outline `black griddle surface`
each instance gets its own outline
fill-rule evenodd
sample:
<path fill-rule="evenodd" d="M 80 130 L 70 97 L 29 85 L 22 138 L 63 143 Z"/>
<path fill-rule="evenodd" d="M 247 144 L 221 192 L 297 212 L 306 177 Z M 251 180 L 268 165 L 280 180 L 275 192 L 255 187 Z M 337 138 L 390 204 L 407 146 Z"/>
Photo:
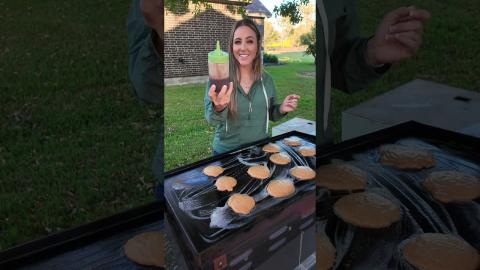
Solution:
<path fill-rule="evenodd" d="M 336 217 L 332 210 L 334 202 L 348 193 L 328 191 L 324 188 L 317 188 L 317 230 L 326 232 L 337 251 L 335 269 L 411 269 L 402 257 L 399 246 L 402 241 L 420 233 L 447 233 L 459 236 L 478 250 L 480 249 L 480 200 L 463 203 L 454 203 L 444 204 L 435 200 L 420 184 L 432 171 L 454 170 L 480 177 L 480 139 L 412 122 L 403 124 L 322 149 L 317 160 L 317 166 L 339 162 L 346 162 L 368 172 L 368 183 L 366 191 L 374 192 L 388 198 L 402 207 L 402 217 L 400 221 L 385 229 L 376 230 L 359 228 L 346 223 Z M 405 171 L 379 164 L 378 146 L 389 143 L 406 145 L 431 151 L 435 157 L 437 163 L 434 167 L 417 171 L 409 170 Z"/>
<path fill-rule="evenodd" d="M 294 137 L 301 139 L 302 145 L 315 147 L 313 136 L 297 132 L 291 132 L 262 141 L 241 150 L 220 155 L 201 161 L 167 174 L 165 182 L 165 191 L 168 205 L 185 236 L 189 246 L 195 253 L 199 253 L 225 238 L 239 228 L 247 229 L 253 226 L 257 221 L 281 210 L 301 198 L 301 194 L 315 189 L 314 181 L 295 181 L 296 193 L 290 197 L 283 199 L 276 199 L 268 196 L 264 190 L 268 182 L 273 179 L 284 176 L 289 177 L 288 170 L 295 164 L 308 166 L 314 169 L 315 163 L 315 157 L 304 158 L 297 153 L 299 147 L 290 147 L 282 143 L 283 138 Z M 274 166 L 269 160 L 266 164 L 274 174 L 268 179 L 263 181 L 251 178 L 246 172 L 249 166 L 267 161 L 269 156 L 261 150 L 262 146 L 270 142 L 275 142 L 292 157 L 292 164 L 285 166 Z M 207 165 L 219 165 L 227 169 L 222 175 L 234 176 L 237 180 L 237 185 L 232 192 L 217 192 L 214 184 L 216 178 L 206 176 L 201 172 Z M 226 204 L 228 197 L 234 192 L 241 193 L 248 193 L 254 197 L 257 203 L 252 213 L 246 216 L 238 215 L 232 212 Z M 214 211 L 220 216 L 217 220 L 229 220 L 217 228 L 211 228 L 211 216 Z"/>

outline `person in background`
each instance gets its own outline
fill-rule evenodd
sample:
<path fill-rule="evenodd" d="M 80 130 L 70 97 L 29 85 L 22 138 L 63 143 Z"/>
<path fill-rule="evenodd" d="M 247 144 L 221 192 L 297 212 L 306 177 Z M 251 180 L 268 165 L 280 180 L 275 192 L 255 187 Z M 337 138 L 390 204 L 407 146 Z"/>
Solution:
<path fill-rule="evenodd" d="M 237 149 L 244 145 L 267 138 L 269 134 L 269 120 L 277 121 L 297 108 L 300 96 L 294 94 L 288 95 L 282 103 L 277 103 L 276 89 L 272 77 L 263 70 L 261 55 L 261 35 L 255 23 L 250 19 L 242 19 L 234 24 L 229 38 L 230 76 L 231 81 L 228 86 L 224 85 L 220 91 L 216 92 L 216 86 L 208 82 L 205 97 L 205 117 L 208 123 L 216 126 L 213 144 L 213 151 L 214 155 Z"/>
<path fill-rule="evenodd" d="M 155 104 L 159 106 L 159 111 L 161 126 L 159 142 L 153 163 L 153 172 L 157 182 L 155 192 L 156 198 L 162 201 L 164 197 L 163 190 L 164 169 L 163 158 L 163 125 L 164 63 L 163 49 L 164 7 L 163 0 L 133 0 L 127 21 L 128 41 L 128 73 L 136 95 L 143 103 Z"/>
<path fill-rule="evenodd" d="M 422 43 L 422 37 L 425 21 L 430 18 L 430 14 L 427 10 L 418 9 L 412 6 L 399 8 L 389 12 L 385 15 L 378 26 L 375 34 L 369 38 L 360 38 L 357 12 L 355 0 L 326 1 L 318 0 L 316 4 L 317 19 L 316 24 L 317 34 L 316 41 L 316 73 L 317 93 L 316 97 L 317 109 L 317 147 L 333 143 L 333 133 L 331 125 L 331 87 L 350 93 L 365 88 L 371 83 L 380 78 L 389 68 L 393 64 L 415 56 Z"/>

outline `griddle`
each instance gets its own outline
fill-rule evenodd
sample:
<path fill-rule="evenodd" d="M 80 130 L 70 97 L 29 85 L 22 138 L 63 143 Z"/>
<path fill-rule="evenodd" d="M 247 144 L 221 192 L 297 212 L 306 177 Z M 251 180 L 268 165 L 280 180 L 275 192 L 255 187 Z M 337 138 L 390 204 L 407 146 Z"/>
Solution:
<path fill-rule="evenodd" d="M 315 157 L 303 157 L 297 153 L 299 147 L 289 147 L 282 142 L 283 138 L 294 137 L 300 139 L 303 145 L 315 147 L 313 136 L 293 131 L 279 136 L 266 139 L 227 153 L 205 159 L 167 173 L 165 180 L 165 195 L 167 202 L 167 217 L 173 228 L 177 241 L 191 264 L 190 268 L 203 269 L 238 269 L 245 263 L 250 263 L 251 268 L 257 266 L 269 257 L 279 248 L 290 240 L 296 237 L 309 226 L 314 226 L 315 202 L 315 181 L 295 181 L 296 194 L 284 199 L 276 199 L 266 195 L 265 188 L 270 180 L 283 176 L 288 176 L 288 170 L 296 164 L 315 168 Z M 216 178 L 206 176 L 201 172 L 207 165 L 219 165 L 227 169 L 222 175 L 234 176 L 238 183 L 233 192 L 220 192 L 215 189 L 214 182 Z M 257 203 L 251 214 L 244 216 L 235 214 L 226 204 L 228 197 L 235 192 L 252 194 Z M 261 147 L 270 142 L 275 142 L 292 157 L 292 164 L 285 166 L 274 166 L 268 159 L 269 154 L 265 154 Z M 266 162 L 273 174 L 267 181 L 254 179 L 246 173 L 249 166 Z M 241 256 L 247 254 L 244 262 Z M 292 256 L 293 260 L 298 260 L 297 256 Z"/>
<path fill-rule="evenodd" d="M 123 253 L 123 246 L 128 239 L 140 233 L 150 231 L 163 231 L 164 215 L 164 202 L 157 201 L 104 218 L 31 241 L 0 252 L 0 269 L 126 269 L 164 269 L 158 268 L 141 266 L 130 261 Z"/>
<path fill-rule="evenodd" d="M 338 162 L 347 162 L 367 172 L 368 176 L 368 185 L 366 191 L 374 192 L 387 198 L 401 206 L 402 214 L 401 220 L 387 228 L 375 230 L 359 228 L 346 223 L 334 215 L 332 208 L 335 201 L 348 193 L 330 191 L 324 188 L 317 188 L 316 201 L 317 231 L 325 232 L 338 251 L 334 269 L 415 269 L 403 259 L 399 246 L 402 241 L 421 233 L 450 233 L 461 237 L 476 249 L 480 251 L 480 199 L 469 202 L 444 204 L 435 200 L 420 184 L 430 172 L 449 169 L 480 176 L 480 139 L 466 135 L 429 126 L 411 121 L 333 145 L 321 148 L 317 155 L 317 168 L 323 165 Z M 379 145 L 391 143 L 413 146 L 432 151 L 438 164 L 434 167 L 417 171 L 410 170 L 404 171 L 380 164 L 378 150 Z"/>

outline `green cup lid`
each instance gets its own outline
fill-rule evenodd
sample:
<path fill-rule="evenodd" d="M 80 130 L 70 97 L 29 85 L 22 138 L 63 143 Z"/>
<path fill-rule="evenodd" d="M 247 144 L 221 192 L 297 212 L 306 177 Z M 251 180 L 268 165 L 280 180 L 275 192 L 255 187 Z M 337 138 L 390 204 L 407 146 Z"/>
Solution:
<path fill-rule="evenodd" d="M 215 50 L 208 53 L 208 61 L 212 63 L 222 64 L 224 63 L 228 63 L 229 59 L 229 55 L 228 53 L 221 50 L 220 45 L 220 43 L 217 39 L 216 48 Z"/>

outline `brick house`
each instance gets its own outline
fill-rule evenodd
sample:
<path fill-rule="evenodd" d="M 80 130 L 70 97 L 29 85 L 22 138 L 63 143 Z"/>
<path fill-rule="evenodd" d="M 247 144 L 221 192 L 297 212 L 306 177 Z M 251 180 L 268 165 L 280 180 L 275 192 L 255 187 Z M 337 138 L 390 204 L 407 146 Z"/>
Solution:
<path fill-rule="evenodd" d="M 215 48 L 216 41 L 219 40 L 223 51 L 228 51 L 228 39 L 232 25 L 243 17 L 239 14 L 235 14 L 228 10 L 227 5 L 246 5 L 241 1 L 223 0 L 211 1 L 211 9 L 204 9 L 195 17 L 191 11 L 183 14 L 175 14 L 165 10 L 165 44 L 164 48 L 165 58 L 165 81 L 166 85 L 176 85 L 181 84 L 206 82 L 208 75 L 207 54 Z M 263 26 L 265 17 L 270 17 L 271 13 L 267 10 L 259 0 L 253 0 L 250 4 L 245 7 L 247 11 L 246 15 L 254 20 L 258 25 L 263 37 Z M 193 6 L 189 9 L 193 11 Z"/>

